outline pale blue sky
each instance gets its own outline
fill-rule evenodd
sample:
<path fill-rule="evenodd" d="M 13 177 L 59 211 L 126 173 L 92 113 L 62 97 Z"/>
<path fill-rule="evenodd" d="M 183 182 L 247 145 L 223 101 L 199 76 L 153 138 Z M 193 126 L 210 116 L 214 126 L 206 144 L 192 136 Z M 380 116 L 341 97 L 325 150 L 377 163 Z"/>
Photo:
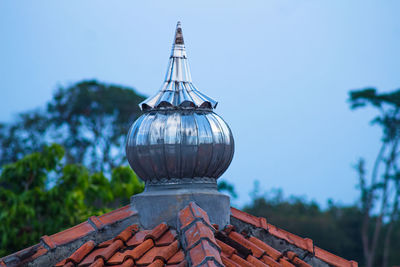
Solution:
<path fill-rule="evenodd" d="M 355 186 L 357 182 L 352 166 L 360 156 L 365 156 L 369 165 L 378 149 L 380 132 L 367 124 L 374 112 L 368 110 L 350 111 L 347 101 L 348 90 L 373 86 L 383 90 L 392 90 L 400 87 L 400 1 L 297 1 L 203 1 L 195 3 L 191 1 L 14 1 L 0 0 L 0 120 L 9 122 L 17 112 L 41 106 L 49 99 L 57 85 L 67 85 L 87 78 L 134 87 L 141 93 L 149 95 L 159 89 L 165 74 L 176 21 L 181 20 L 194 82 L 199 89 L 219 101 L 217 111 L 232 128 L 236 143 L 236 151 L 233 162 L 223 178 L 235 184 L 240 196 L 239 204 L 247 202 L 255 179 L 260 180 L 261 192 L 274 188 L 282 188 L 286 194 L 304 195 L 323 204 L 330 198 L 343 203 L 352 203 L 357 197 Z"/>

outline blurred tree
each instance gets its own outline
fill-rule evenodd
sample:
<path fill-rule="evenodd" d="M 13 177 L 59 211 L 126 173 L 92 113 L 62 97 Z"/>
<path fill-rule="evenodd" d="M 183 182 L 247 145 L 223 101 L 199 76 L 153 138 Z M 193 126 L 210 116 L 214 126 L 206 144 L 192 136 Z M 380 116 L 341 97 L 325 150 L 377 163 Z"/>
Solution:
<path fill-rule="evenodd" d="M 218 191 L 223 192 L 224 192 L 228 193 L 231 197 L 235 199 L 237 198 L 237 194 L 235 190 L 233 185 L 232 184 L 225 181 L 219 181 L 218 184 Z"/>
<path fill-rule="evenodd" d="M 36 152 L 26 156 L 14 163 L 4 165 L 0 177 L 0 257 L 37 243 L 40 237 L 45 234 L 51 234 L 80 223 L 93 215 L 99 215 L 109 211 L 116 206 L 129 203 L 129 197 L 142 191 L 144 186 L 129 167 L 118 167 L 112 170 L 111 179 L 107 179 L 101 172 L 91 172 L 82 165 L 74 164 L 67 164 L 62 162 L 64 151 L 61 146 L 54 144 L 43 148 L 42 152 Z"/>
<path fill-rule="evenodd" d="M 398 221 L 399 215 L 400 181 L 400 174 L 398 166 L 399 162 L 400 120 L 400 90 L 387 93 L 377 93 L 375 89 L 371 88 L 366 89 L 351 91 L 349 101 L 353 110 L 361 107 L 372 106 L 378 111 L 378 115 L 372 120 L 372 124 L 379 125 L 382 131 L 381 147 L 377 155 L 371 171 L 368 176 L 367 173 L 364 160 L 360 159 L 356 167 L 359 178 L 359 185 L 361 193 L 360 204 L 363 215 L 361 231 L 362 237 L 363 250 L 366 266 L 369 267 L 378 265 L 384 267 L 388 266 L 389 253 L 391 249 L 392 234 L 395 222 Z M 377 262 L 376 257 L 381 234 L 384 234 L 382 261 Z"/>
<path fill-rule="evenodd" d="M 82 163 L 93 171 L 104 171 L 109 172 L 115 167 L 125 162 L 125 155 L 123 147 L 126 134 L 130 125 L 140 114 L 139 103 L 145 98 L 131 89 L 119 86 L 105 84 L 93 81 L 83 81 L 66 88 L 59 88 L 45 109 L 26 112 L 20 114 L 14 123 L 0 125 L 0 165 L 20 159 L 25 155 L 41 149 L 46 143 L 57 142 L 66 148 L 66 163 Z"/>
<path fill-rule="evenodd" d="M 265 217 L 270 223 L 299 236 L 311 238 L 316 245 L 345 258 L 357 260 L 362 259 L 361 238 L 359 232 L 361 217 L 361 213 L 357 207 L 340 207 L 335 205 L 331 201 L 327 210 L 321 210 L 318 204 L 314 202 L 307 202 L 304 198 L 298 197 L 285 198 L 281 190 L 276 190 L 264 195 L 253 194 L 252 198 L 252 202 L 244 207 L 245 211 L 256 216 Z"/>

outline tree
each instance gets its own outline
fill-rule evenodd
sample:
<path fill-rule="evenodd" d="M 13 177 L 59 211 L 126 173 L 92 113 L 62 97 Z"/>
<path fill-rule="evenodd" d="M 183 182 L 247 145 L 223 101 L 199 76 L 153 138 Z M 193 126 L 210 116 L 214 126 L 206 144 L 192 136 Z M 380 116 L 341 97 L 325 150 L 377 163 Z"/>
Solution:
<path fill-rule="evenodd" d="M 12 162 L 22 158 L 26 154 L 38 151 L 47 143 L 56 142 L 66 147 L 65 160 L 69 163 L 83 163 L 93 171 L 102 171 L 109 172 L 115 167 L 125 163 L 125 155 L 123 147 L 130 124 L 141 114 L 138 104 L 145 98 L 130 88 L 100 83 L 92 79 L 92 81 L 83 81 L 66 88 L 60 87 L 56 92 L 45 108 L 22 113 L 18 117 L 15 123 L 0 125 L 0 164 Z"/>
<path fill-rule="evenodd" d="M 36 152 L 28 155 L 14 163 L 3 165 L 0 179 L 0 257 L 37 243 L 40 237 L 45 234 L 52 234 L 79 223 L 94 215 L 99 215 L 109 211 L 118 206 L 129 203 L 130 196 L 141 192 L 144 188 L 143 184 L 129 167 L 121 166 L 113 169 L 109 179 L 101 172 L 92 172 L 80 164 L 68 164 L 63 161 L 64 149 L 59 145 L 54 144 L 44 147 L 41 152 Z"/>
<path fill-rule="evenodd" d="M 380 126 L 382 131 L 381 146 L 369 174 L 368 175 L 364 160 L 360 159 L 356 167 L 359 178 L 359 185 L 361 193 L 360 204 L 363 215 L 361 231 L 363 250 L 365 261 L 367 267 L 375 266 L 376 258 L 380 237 L 384 232 L 383 250 L 382 263 L 378 264 L 384 267 L 388 266 L 389 253 L 391 249 L 391 239 L 394 226 L 399 217 L 400 178 L 400 174 L 398 166 L 399 160 L 400 116 L 400 90 L 387 93 L 377 93 L 375 89 L 371 88 L 366 89 L 351 91 L 349 100 L 353 110 L 361 107 L 372 106 L 378 111 L 378 115 L 372 120 L 372 124 Z"/>

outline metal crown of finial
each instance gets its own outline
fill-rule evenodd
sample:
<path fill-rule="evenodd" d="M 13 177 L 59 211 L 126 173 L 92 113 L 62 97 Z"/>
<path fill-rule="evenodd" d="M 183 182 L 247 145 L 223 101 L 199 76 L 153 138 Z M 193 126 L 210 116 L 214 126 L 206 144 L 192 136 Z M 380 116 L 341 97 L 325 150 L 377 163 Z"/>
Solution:
<path fill-rule="evenodd" d="M 216 101 L 199 91 L 193 83 L 191 77 L 189 65 L 187 58 L 182 31 L 181 24 L 179 21 L 176 27 L 175 35 L 168 67 L 164 82 L 159 92 L 140 103 L 140 106 L 143 111 L 158 109 L 214 109 L 217 105 Z"/>

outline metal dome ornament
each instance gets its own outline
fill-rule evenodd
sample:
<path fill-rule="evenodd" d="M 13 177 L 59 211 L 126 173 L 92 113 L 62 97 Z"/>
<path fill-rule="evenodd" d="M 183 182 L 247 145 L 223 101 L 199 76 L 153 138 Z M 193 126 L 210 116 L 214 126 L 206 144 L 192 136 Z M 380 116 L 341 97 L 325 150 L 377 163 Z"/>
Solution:
<path fill-rule="evenodd" d="M 209 214 L 211 222 L 224 226 L 230 222 L 230 202 L 229 197 L 218 192 L 216 180 L 224 173 L 231 163 L 234 152 L 234 140 L 230 129 L 223 119 L 214 112 L 217 102 L 199 91 L 192 81 L 183 38 L 181 25 L 178 21 L 166 76 L 161 89 L 153 96 L 139 104 L 144 114 L 135 121 L 131 127 L 127 136 L 126 147 L 126 153 L 128 161 L 131 167 L 141 179 L 145 181 L 145 189 L 143 193 L 131 197 L 131 205 L 139 214 L 140 222 L 143 227 L 153 227 L 162 221 L 178 227 L 176 214 L 183 208 L 190 202 L 194 201 Z"/>
<path fill-rule="evenodd" d="M 218 103 L 199 91 L 192 82 L 182 32 L 181 24 L 178 22 L 166 76 L 161 89 L 157 94 L 147 99 L 140 104 L 141 109 L 145 112 L 131 127 L 128 134 L 126 145 L 126 152 L 128 160 L 132 168 L 141 179 L 147 182 L 152 181 L 169 180 L 169 182 L 179 182 L 178 179 L 189 179 L 206 178 L 217 179 L 223 174 L 230 164 L 234 153 L 234 142 L 231 130 L 221 117 L 212 111 Z"/>

